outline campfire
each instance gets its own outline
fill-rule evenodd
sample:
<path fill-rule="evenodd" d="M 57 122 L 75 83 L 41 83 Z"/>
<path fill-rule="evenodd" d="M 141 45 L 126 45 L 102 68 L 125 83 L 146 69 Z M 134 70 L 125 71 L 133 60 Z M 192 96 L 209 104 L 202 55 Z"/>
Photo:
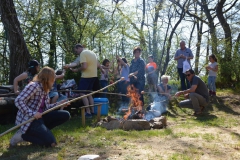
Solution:
<path fill-rule="evenodd" d="M 157 116 L 153 114 L 159 112 L 154 110 L 146 111 L 143 110 L 143 104 L 140 98 L 139 90 L 132 85 L 129 85 L 127 89 L 128 93 L 127 94 L 131 100 L 129 104 L 127 110 L 126 107 L 122 108 L 120 107 L 119 111 L 124 114 L 123 118 L 119 118 L 108 116 L 97 123 L 97 126 L 100 126 L 105 128 L 109 130 L 115 129 L 132 130 L 141 130 L 158 129 L 166 127 L 166 118 L 165 116 L 161 116 L 161 114 Z M 152 110 L 154 107 L 153 105 Z"/>
<path fill-rule="evenodd" d="M 142 101 L 140 99 L 140 95 L 137 88 L 136 89 L 133 85 L 129 85 L 127 89 L 128 93 L 126 94 L 130 97 L 131 101 L 127 112 L 124 116 L 124 120 L 126 120 L 130 117 L 128 116 L 132 116 L 131 119 L 142 119 L 144 115 L 143 110 L 142 112 L 143 105 Z"/>

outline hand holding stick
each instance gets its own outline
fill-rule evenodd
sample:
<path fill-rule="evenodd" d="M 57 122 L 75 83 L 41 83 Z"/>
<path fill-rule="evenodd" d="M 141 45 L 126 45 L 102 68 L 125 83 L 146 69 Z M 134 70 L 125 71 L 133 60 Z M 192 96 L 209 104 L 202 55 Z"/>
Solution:
<path fill-rule="evenodd" d="M 134 77 L 136 79 L 138 78 L 133 74 L 135 73 L 130 73 L 128 77 L 131 78 L 129 77 Z"/>
<path fill-rule="evenodd" d="M 109 87 L 114 85 L 123 80 L 124 80 L 124 77 L 121 77 L 119 80 L 101 89 L 88 94 L 84 95 L 80 97 L 78 97 L 69 101 L 65 102 L 50 109 L 43 112 L 42 115 L 46 114 L 61 107 L 65 107 L 65 106 L 70 104 L 71 103 L 84 98 L 90 96 L 106 89 Z M 21 126 L 33 121 L 34 119 L 35 121 L 35 117 L 33 117 L 28 120 L 21 123 L 16 126 L 15 126 L 4 132 L 0 134 L 0 138 L 1 137 L 6 134 L 20 127 L 21 127 Z"/>

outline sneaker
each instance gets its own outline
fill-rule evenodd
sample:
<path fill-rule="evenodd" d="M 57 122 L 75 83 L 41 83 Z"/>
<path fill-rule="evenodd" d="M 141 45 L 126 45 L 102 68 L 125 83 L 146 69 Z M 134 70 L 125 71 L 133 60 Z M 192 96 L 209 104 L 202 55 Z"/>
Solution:
<path fill-rule="evenodd" d="M 92 118 L 92 114 L 88 113 L 86 113 L 85 116 L 85 118 Z"/>
<path fill-rule="evenodd" d="M 16 143 L 23 142 L 21 129 L 19 129 L 14 135 L 11 139 L 10 141 L 10 145 L 12 146 L 16 146 L 18 144 Z"/>
<path fill-rule="evenodd" d="M 203 112 L 205 108 L 204 106 L 200 106 L 201 113 L 202 112 Z"/>
<path fill-rule="evenodd" d="M 203 114 L 200 110 L 200 112 L 194 112 L 193 116 L 201 116 Z"/>
<path fill-rule="evenodd" d="M 216 96 L 216 92 L 214 90 L 212 93 L 212 96 Z"/>
<path fill-rule="evenodd" d="M 209 90 L 209 96 L 212 96 L 213 92 L 214 91 Z"/>

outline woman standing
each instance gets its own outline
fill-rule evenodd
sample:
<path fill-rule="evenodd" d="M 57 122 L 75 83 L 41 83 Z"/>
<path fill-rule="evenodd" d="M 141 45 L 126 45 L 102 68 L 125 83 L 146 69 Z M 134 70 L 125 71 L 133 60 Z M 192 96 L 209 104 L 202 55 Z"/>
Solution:
<path fill-rule="evenodd" d="M 131 62 L 130 67 L 130 72 L 129 76 L 130 80 L 130 84 L 134 86 L 134 87 L 138 89 L 140 95 L 140 99 L 143 103 L 144 104 L 143 94 L 140 92 L 144 90 L 145 82 L 145 62 L 140 56 L 142 51 L 140 47 L 135 47 L 133 50 L 134 58 Z"/>

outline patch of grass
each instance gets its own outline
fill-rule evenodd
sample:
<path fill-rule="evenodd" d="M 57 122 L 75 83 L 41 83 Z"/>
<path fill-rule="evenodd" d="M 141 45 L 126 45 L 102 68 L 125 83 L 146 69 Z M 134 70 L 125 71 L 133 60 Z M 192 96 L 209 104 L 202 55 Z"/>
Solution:
<path fill-rule="evenodd" d="M 200 137 L 200 134 L 198 133 L 194 133 L 187 135 L 192 138 L 196 138 Z"/>
<path fill-rule="evenodd" d="M 187 133 L 183 132 L 176 132 L 178 133 L 174 133 L 172 136 L 173 138 L 177 138 L 186 137 L 187 135 Z"/>
<path fill-rule="evenodd" d="M 168 160 L 191 160 L 192 158 L 185 154 L 177 153 L 172 154 L 171 156 L 169 156 Z"/>
<path fill-rule="evenodd" d="M 57 159 L 60 160 L 64 160 L 65 155 L 66 153 L 66 149 L 64 148 L 62 148 L 58 153 Z"/>
<path fill-rule="evenodd" d="M 0 159 L 14 160 L 17 159 L 34 159 L 38 160 L 47 159 L 51 159 L 68 160 L 77 159 L 81 156 L 87 154 L 97 154 L 104 159 L 114 159 L 113 156 L 120 160 L 145 159 L 159 159 L 179 160 L 198 159 L 206 159 L 206 157 L 216 159 L 238 159 L 239 156 L 240 146 L 239 126 L 240 122 L 238 111 L 233 110 L 232 103 L 227 102 L 231 100 L 230 93 L 232 91 L 219 91 L 218 95 L 226 95 L 225 99 L 217 98 L 217 101 L 212 102 L 208 107 L 205 115 L 200 117 L 195 117 L 191 116 L 193 112 L 191 109 L 181 109 L 178 107 L 174 106 L 170 108 L 168 113 L 166 113 L 168 124 L 167 128 L 158 130 L 133 131 L 115 130 L 110 131 L 100 127 L 93 128 L 92 125 L 95 119 L 87 120 L 86 123 L 86 127 L 82 127 L 81 120 L 79 117 L 72 117 L 71 120 L 60 126 L 55 128 L 52 130 L 58 142 L 58 146 L 55 148 L 44 148 L 31 145 L 28 144 L 19 146 L 13 148 L 9 148 L 9 141 L 11 137 L 16 131 L 14 131 L 0 138 Z M 14 124 L 4 125 L 5 126 L 0 125 L 0 131 L 2 132 L 14 126 Z M 116 111 L 111 105 L 111 110 Z M 234 100 L 235 109 L 237 104 Z"/>
<path fill-rule="evenodd" d="M 208 141 L 211 141 L 215 139 L 215 136 L 214 135 L 209 133 L 206 133 L 202 135 L 202 139 L 204 139 Z"/>

